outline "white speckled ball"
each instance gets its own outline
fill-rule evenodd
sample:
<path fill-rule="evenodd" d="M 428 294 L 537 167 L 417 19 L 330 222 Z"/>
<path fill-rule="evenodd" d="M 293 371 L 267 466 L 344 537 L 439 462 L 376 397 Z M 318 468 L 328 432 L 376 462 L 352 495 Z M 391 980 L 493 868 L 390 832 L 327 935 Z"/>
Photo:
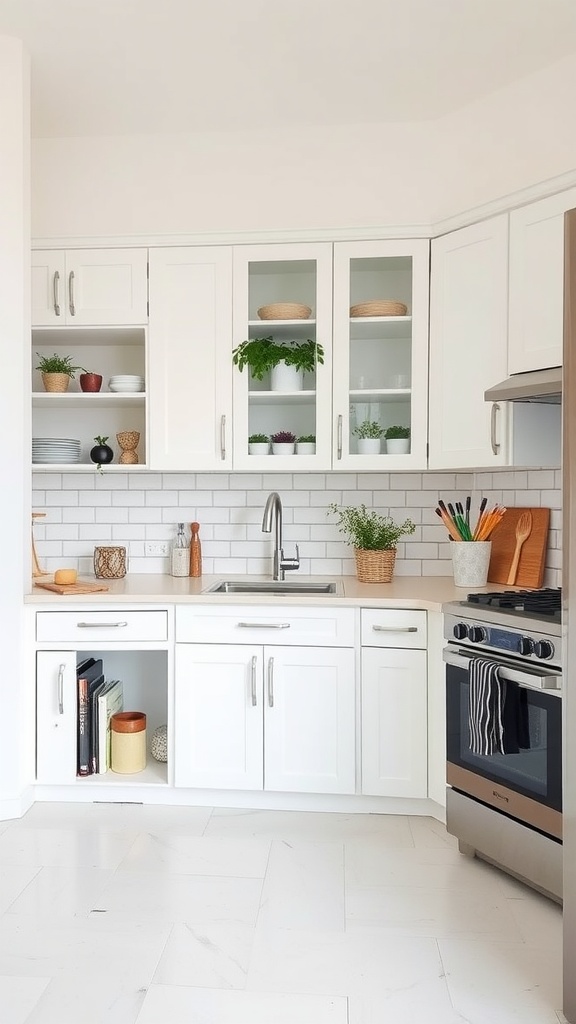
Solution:
<path fill-rule="evenodd" d="M 151 744 L 151 754 L 159 762 L 167 762 L 167 725 L 160 725 L 153 733 Z"/>

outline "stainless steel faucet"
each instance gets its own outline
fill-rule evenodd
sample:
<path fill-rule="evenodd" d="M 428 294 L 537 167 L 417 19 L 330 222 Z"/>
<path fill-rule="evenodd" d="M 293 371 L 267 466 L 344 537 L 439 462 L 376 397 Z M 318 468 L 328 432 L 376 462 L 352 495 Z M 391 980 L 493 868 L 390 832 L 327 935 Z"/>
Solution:
<path fill-rule="evenodd" d="M 295 558 L 285 558 L 283 549 L 282 532 L 282 504 L 278 492 L 270 492 L 266 502 L 262 523 L 262 531 L 268 533 L 272 532 L 272 520 L 275 519 L 275 540 L 273 560 L 273 580 L 284 581 L 286 570 L 297 570 L 300 566 L 298 545 L 296 545 L 296 553 Z"/>

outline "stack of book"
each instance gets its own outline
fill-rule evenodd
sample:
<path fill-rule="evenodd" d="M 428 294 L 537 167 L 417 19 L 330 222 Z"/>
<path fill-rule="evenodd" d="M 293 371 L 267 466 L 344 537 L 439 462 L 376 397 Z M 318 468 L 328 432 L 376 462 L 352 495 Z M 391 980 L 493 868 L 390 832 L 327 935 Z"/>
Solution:
<path fill-rule="evenodd" d="M 110 719 L 112 714 L 123 710 L 123 685 L 121 680 L 106 680 L 103 673 L 103 663 L 101 659 L 88 658 L 77 665 L 77 721 L 78 725 L 77 748 L 77 775 L 82 777 L 92 774 L 103 774 L 110 768 Z"/>

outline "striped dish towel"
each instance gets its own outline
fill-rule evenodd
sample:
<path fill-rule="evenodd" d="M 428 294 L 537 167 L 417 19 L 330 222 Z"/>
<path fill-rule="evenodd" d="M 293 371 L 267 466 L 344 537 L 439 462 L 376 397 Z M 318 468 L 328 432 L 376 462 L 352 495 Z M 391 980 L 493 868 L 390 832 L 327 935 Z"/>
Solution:
<path fill-rule="evenodd" d="M 486 660 L 480 659 L 471 659 L 469 666 L 469 743 L 471 752 L 480 755 L 489 755 L 497 753 L 504 753 L 504 734 L 503 711 L 506 694 L 506 682 L 500 679 L 498 666 Z"/>

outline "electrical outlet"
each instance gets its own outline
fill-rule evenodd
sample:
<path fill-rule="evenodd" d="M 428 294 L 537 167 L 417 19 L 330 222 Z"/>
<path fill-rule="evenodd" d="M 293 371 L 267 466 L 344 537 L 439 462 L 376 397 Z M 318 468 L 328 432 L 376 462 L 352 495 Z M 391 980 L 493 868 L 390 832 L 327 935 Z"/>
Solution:
<path fill-rule="evenodd" d="M 145 554 L 151 556 L 168 556 L 169 552 L 169 543 L 166 541 L 149 541 L 145 543 Z"/>

